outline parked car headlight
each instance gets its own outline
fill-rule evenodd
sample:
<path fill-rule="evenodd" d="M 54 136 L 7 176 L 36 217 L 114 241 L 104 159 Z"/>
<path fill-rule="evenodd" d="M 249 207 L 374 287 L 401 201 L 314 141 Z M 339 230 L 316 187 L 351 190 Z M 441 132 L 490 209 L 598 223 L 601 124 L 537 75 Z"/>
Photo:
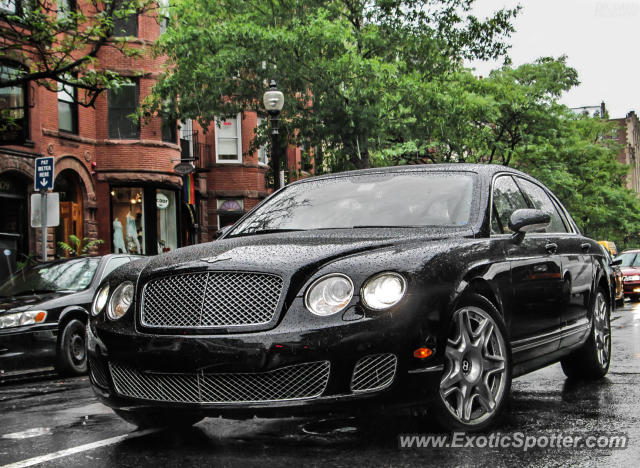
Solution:
<path fill-rule="evenodd" d="M 362 288 L 362 299 L 365 306 L 371 309 L 378 310 L 382 310 L 394 306 L 404 297 L 406 290 L 406 282 L 403 276 L 397 273 L 391 272 L 384 272 L 373 276 L 367 280 Z"/>
<path fill-rule="evenodd" d="M 626 276 L 624 277 L 624 281 L 640 281 L 640 275 L 633 275 L 629 276 Z"/>
<path fill-rule="evenodd" d="M 115 320 L 120 319 L 129 309 L 133 301 L 134 291 L 133 282 L 127 281 L 121 284 L 116 288 L 111 296 L 107 310 L 107 314 L 110 319 Z"/>
<path fill-rule="evenodd" d="M 105 306 L 109 295 L 109 286 L 108 284 L 100 289 L 93 302 L 92 307 L 92 316 L 96 316 L 101 313 Z"/>
<path fill-rule="evenodd" d="M 328 316 L 339 312 L 347 306 L 353 296 L 354 288 L 352 281 L 348 276 L 340 274 L 330 274 L 316 280 L 308 289 L 305 296 L 305 304 L 308 310 L 314 314 L 320 316 Z"/>
<path fill-rule="evenodd" d="M 35 324 L 44 322 L 47 315 L 47 311 L 41 310 L 34 310 L 25 312 L 8 314 L 0 317 L 0 329 Z"/>

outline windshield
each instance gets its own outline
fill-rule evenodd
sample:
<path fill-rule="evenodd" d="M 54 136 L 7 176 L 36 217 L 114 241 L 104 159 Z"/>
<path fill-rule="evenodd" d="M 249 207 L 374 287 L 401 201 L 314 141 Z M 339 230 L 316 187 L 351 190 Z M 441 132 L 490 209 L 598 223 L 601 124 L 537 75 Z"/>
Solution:
<path fill-rule="evenodd" d="M 369 227 L 462 226 L 469 224 L 474 176 L 470 173 L 440 172 L 407 172 L 402 173 L 368 174 L 310 181 L 290 186 L 260 207 L 230 233 L 230 237 L 255 233 L 288 230 L 303 230 Z"/>
<path fill-rule="evenodd" d="M 640 267 L 640 254 L 636 253 L 628 253 L 624 253 L 615 259 L 621 259 L 622 261 L 621 266 L 626 267 Z"/>
<path fill-rule="evenodd" d="M 0 296 L 4 297 L 48 292 L 67 291 L 74 292 L 82 290 L 89 286 L 100 261 L 98 258 L 81 258 L 58 263 L 53 263 L 28 267 L 17 273 L 0 286 Z"/>

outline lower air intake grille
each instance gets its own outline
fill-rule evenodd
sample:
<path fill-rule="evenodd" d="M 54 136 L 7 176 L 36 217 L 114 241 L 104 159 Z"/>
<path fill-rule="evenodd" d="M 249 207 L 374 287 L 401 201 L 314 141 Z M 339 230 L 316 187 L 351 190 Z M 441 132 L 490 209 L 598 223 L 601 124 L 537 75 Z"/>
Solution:
<path fill-rule="evenodd" d="M 109 388 L 108 379 L 108 372 L 104 365 L 93 357 L 89 357 L 89 367 L 92 378 L 97 385 L 104 388 Z"/>
<path fill-rule="evenodd" d="M 143 372 L 115 362 L 109 363 L 116 391 L 123 396 L 153 401 L 191 403 L 241 403 L 314 398 L 321 396 L 327 386 L 331 364 L 327 361 L 320 361 L 289 366 L 267 372 L 257 373 L 177 374 Z"/>
<path fill-rule="evenodd" d="M 395 376 L 397 364 L 397 357 L 393 354 L 375 354 L 362 357 L 356 364 L 354 368 L 351 384 L 351 390 L 354 392 L 364 392 L 384 389 L 391 384 Z"/>

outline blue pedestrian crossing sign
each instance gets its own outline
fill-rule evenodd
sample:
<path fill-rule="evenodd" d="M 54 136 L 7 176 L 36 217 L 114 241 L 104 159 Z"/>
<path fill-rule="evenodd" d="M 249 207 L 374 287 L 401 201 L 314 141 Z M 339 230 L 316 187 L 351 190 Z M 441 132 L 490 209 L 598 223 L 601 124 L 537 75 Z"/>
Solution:
<path fill-rule="evenodd" d="M 42 157 L 35 159 L 35 174 L 34 187 L 36 191 L 45 190 L 52 190 L 54 185 L 54 157 Z"/>

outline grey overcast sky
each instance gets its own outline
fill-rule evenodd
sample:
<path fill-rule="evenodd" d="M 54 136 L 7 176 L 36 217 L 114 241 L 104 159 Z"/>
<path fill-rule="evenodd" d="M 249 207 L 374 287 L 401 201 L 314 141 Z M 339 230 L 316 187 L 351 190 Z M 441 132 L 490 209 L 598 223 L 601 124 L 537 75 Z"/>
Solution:
<path fill-rule="evenodd" d="M 475 16 L 484 17 L 503 7 L 513 7 L 520 4 L 523 8 L 514 23 L 516 31 L 509 41 L 512 47 L 509 53 L 515 66 L 532 61 L 543 56 L 567 56 L 569 65 L 577 69 L 581 85 L 564 95 L 560 102 L 570 107 L 598 105 L 604 100 L 612 118 L 623 117 L 630 111 L 640 109 L 640 61 L 637 53 L 638 33 L 640 26 L 640 0 L 477 0 L 474 9 Z M 490 70 L 500 67 L 501 62 L 473 62 L 469 65 L 476 69 L 476 74 L 486 76 Z"/>

